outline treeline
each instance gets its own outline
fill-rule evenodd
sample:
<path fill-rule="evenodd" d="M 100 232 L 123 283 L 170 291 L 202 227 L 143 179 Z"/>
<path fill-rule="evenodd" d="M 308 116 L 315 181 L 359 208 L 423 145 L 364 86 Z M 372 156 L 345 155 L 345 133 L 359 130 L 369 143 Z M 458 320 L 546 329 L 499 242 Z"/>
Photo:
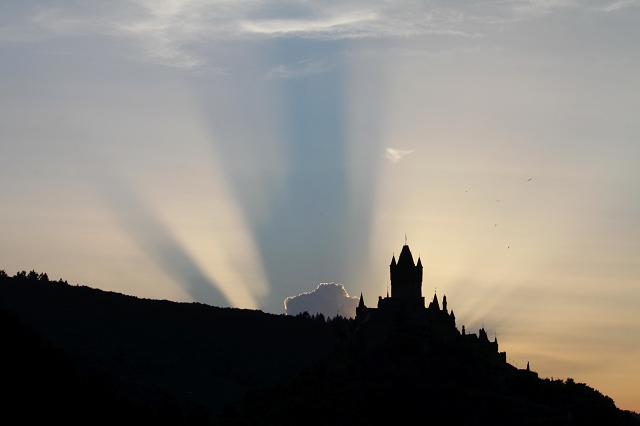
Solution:
<path fill-rule="evenodd" d="M 0 270 L 0 279 L 12 278 L 18 280 L 28 280 L 35 281 L 50 282 L 47 273 L 38 273 L 32 270 L 28 273 L 24 270 L 16 273 L 13 277 L 9 277 L 5 270 Z M 64 284 L 68 285 L 67 281 L 62 281 L 64 280 L 60 279 L 56 283 Z"/>
<path fill-rule="evenodd" d="M 305 311 L 298 314 L 294 317 L 306 319 L 322 322 L 327 322 L 331 323 L 336 322 L 342 323 L 353 324 L 353 319 L 349 318 L 343 317 L 338 314 L 334 317 L 329 316 L 325 317 L 323 313 L 317 313 L 313 315 L 309 314 L 309 312 Z"/>

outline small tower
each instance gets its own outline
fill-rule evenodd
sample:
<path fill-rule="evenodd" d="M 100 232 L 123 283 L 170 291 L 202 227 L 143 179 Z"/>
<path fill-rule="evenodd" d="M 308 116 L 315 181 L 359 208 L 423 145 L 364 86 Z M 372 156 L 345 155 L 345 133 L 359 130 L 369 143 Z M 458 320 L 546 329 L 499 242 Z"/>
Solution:
<path fill-rule="evenodd" d="M 356 315 L 357 315 L 365 310 L 366 308 L 363 297 L 363 295 L 361 292 L 360 300 L 358 305 L 356 309 Z"/>
<path fill-rule="evenodd" d="M 418 265 L 415 264 L 408 245 L 404 245 L 396 264 L 395 256 L 393 256 L 390 266 L 391 288 L 391 298 L 413 298 L 420 299 L 422 296 L 421 291 L 423 271 L 423 267 L 420 259 L 418 259 Z"/>
<path fill-rule="evenodd" d="M 440 311 L 440 307 L 439 302 L 437 296 L 438 295 L 434 293 L 434 297 L 428 308 L 431 309 L 435 310 Z"/>

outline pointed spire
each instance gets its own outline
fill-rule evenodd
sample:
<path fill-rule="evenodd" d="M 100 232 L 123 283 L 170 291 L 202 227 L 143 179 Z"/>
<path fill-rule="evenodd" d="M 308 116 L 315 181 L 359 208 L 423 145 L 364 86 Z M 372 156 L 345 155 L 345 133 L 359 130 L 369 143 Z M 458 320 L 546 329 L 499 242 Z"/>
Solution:
<path fill-rule="evenodd" d="M 446 313 L 447 309 L 447 304 L 446 295 L 444 295 L 443 298 L 443 309 Z"/>
<path fill-rule="evenodd" d="M 358 308 L 364 308 L 365 306 L 362 292 L 361 294 L 359 303 Z"/>
<path fill-rule="evenodd" d="M 397 264 L 395 259 L 395 255 L 392 256 L 391 266 L 396 266 L 396 264 Z"/>
<path fill-rule="evenodd" d="M 440 306 L 438 301 L 437 294 L 434 293 L 434 297 L 432 303 L 431 301 L 431 305 L 439 310 L 440 310 Z"/>
<path fill-rule="evenodd" d="M 407 266 L 409 265 L 413 267 L 415 264 L 411 253 L 408 245 L 404 245 L 402 249 L 398 259 L 398 265 L 402 265 Z"/>
<path fill-rule="evenodd" d="M 422 268 L 421 258 L 419 256 L 416 266 Z"/>

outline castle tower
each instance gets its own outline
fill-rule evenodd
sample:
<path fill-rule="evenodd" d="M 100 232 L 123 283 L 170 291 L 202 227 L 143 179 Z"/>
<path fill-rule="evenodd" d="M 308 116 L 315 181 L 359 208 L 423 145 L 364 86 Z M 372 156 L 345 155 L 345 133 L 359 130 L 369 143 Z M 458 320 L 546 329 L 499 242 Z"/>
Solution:
<path fill-rule="evenodd" d="M 409 248 L 405 243 L 396 264 L 395 256 L 392 257 L 392 261 L 390 265 L 391 289 L 391 298 L 401 298 L 422 299 L 421 289 L 423 273 L 423 268 L 420 258 L 416 266 Z"/>

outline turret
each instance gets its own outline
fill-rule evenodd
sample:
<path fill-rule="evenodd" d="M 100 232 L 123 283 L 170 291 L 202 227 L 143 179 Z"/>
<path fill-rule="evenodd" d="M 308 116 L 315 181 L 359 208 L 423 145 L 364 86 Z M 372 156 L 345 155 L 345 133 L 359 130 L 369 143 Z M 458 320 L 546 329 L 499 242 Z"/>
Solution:
<path fill-rule="evenodd" d="M 446 295 L 444 295 L 443 298 L 443 310 L 446 314 L 447 312 L 447 302 Z"/>
<path fill-rule="evenodd" d="M 482 327 L 479 331 L 479 339 L 484 342 L 489 343 L 488 337 L 485 330 L 484 331 L 484 327 Z"/>
<path fill-rule="evenodd" d="M 434 294 L 434 297 L 432 301 L 429 306 L 429 309 L 435 309 L 439 311 L 440 309 L 439 300 L 438 302 L 437 294 Z"/>
<path fill-rule="evenodd" d="M 356 308 L 356 316 L 365 310 L 366 310 L 366 308 L 363 297 L 363 295 L 361 292 L 360 300 L 358 305 Z"/>
<path fill-rule="evenodd" d="M 403 298 L 415 298 L 419 299 L 422 297 L 421 290 L 423 271 L 423 267 L 420 259 L 418 259 L 418 265 L 415 264 L 408 245 L 404 244 L 396 264 L 395 256 L 393 256 L 390 266 L 391 290 L 391 297 L 394 298 L 398 297 Z"/>

